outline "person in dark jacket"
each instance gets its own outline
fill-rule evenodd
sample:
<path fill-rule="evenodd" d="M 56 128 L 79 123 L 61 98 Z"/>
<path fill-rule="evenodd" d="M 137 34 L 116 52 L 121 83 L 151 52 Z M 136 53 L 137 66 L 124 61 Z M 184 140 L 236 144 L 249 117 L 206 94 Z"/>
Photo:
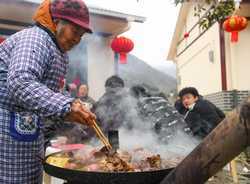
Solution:
<path fill-rule="evenodd" d="M 131 120 L 129 114 L 130 107 L 126 98 L 128 97 L 128 91 L 124 88 L 125 86 L 123 79 L 117 76 L 112 76 L 106 80 L 105 87 L 105 92 L 103 96 L 94 104 L 92 111 L 96 113 L 97 119 L 101 126 L 102 130 L 106 133 L 110 130 L 117 130 L 120 126 L 124 125 L 125 126 L 131 126 Z"/>
<path fill-rule="evenodd" d="M 192 87 L 186 87 L 188 88 L 183 88 L 179 93 L 179 97 L 180 99 L 176 101 L 175 106 L 178 111 L 185 116 L 183 117 L 194 135 L 203 138 L 207 136 L 225 117 L 225 114 L 217 107 L 214 104 L 207 100 L 203 99 L 203 98 L 199 93 L 197 89 Z"/>
<path fill-rule="evenodd" d="M 120 77 L 116 76 L 112 76 L 107 80 L 105 85 L 106 91 L 104 95 L 99 99 L 92 110 L 96 114 L 98 122 L 101 126 L 102 130 L 106 133 L 110 130 L 119 130 L 121 127 L 127 130 L 134 130 L 147 131 L 154 132 L 157 136 L 160 142 L 168 143 L 172 139 L 174 138 L 178 130 L 183 130 L 187 125 L 184 120 L 182 115 L 180 115 L 176 109 L 169 103 L 165 95 L 157 91 L 153 91 L 144 85 L 135 85 L 130 88 L 126 88 L 123 81 Z M 91 135 L 88 137 L 92 137 Z"/>

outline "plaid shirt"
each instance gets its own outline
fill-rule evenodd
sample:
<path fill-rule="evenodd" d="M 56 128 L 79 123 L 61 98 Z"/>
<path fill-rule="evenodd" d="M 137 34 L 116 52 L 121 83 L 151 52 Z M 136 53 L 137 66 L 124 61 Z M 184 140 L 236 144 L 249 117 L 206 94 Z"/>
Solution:
<path fill-rule="evenodd" d="M 0 106 L 9 110 L 18 109 L 22 108 L 26 111 L 30 111 L 45 117 L 51 117 L 49 116 L 59 117 L 64 116 L 66 108 L 73 99 L 65 96 L 59 93 L 60 81 L 65 77 L 68 61 L 68 57 L 59 50 L 47 32 L 36 26 L 32 28 L 26 29 L 12 36 L 0 45 L 0 73 L 7 81 L 1 83 L 0 98 L 1 96 Z M 3 76 L 7 74 L 7 78 Z"/>
<path fill-rule="evenodd" d="M 66 54 L 62 53 L 52 38 L 48 31 L 37 26 L 21 31 L 11 36 L 0 45 L 0 183 L 11 184 L 40 184 L 42 173 L 42 163 L 36 156 L 43 157 L 43 134 L 41 132 L 38 138 L 33 141 L 28 142 L 17 140 L 11 136 L 10 121 L 11 123 L 11 112 L 23 113 L 25 115 L 32 115 L 36 114 L 43 117 L 52 117 L 61 118 L 68 112 L 70 104 L 74 99 L 63 95 L 59 91 L 60 83 L 66 73 L 68 61 Z"/>

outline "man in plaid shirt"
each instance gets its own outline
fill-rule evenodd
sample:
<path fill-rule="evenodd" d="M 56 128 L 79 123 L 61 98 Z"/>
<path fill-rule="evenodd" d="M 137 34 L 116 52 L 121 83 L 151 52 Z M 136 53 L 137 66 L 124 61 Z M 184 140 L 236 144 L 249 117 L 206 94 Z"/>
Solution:
<path fill-rule="evenodd" d="M 93 114 L 77 100 L 63 95 L 59 92 L 60 85 L 66 73 L 68 63 L 67 52 L 80 42 L 82 36 L 86 33 L 92 32 L 89 26 L 89 14 L 88 9 L 82 0 L 45 0 L 38 9 L 34 17 L 36 24 L 35 26 L 21 31 L 13 35 L 0 44 L 0 184 L 38 184 L 42 183 L 42 164 L 39 158 L 43 157 L 43 137 L 41 129 L 43 118 L 50 118 L 56 120 L 65 120 L 89 125 L 90 120 L 96 118 Z"/>

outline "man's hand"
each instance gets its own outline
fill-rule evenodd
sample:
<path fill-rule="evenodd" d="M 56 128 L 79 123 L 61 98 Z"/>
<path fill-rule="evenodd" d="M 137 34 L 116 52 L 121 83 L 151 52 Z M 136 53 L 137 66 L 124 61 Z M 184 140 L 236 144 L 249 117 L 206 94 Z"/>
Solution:
<path fill-rule="evenodd" d="M 65 120 L 73 122 L 78 122 L 76 123 L 84 124 L 90 126 L 92 125 L 92 120 L 96 119 L 95 113 L 94 115 L 80 100 L 75 100 L 71 105 L 71 110 L 65 118 Z"/>

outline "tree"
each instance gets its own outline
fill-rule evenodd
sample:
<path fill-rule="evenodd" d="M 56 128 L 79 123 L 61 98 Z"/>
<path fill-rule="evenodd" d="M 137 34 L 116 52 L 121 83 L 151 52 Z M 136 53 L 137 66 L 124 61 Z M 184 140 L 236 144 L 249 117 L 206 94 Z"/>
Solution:
<path fill-rule="evenodd" d="M 204 29 L 208 29 L 214 22 L 220 22 L 233 13 L 235 9 L 235 5 L 234 0 L 227 0 L 218 2 L 218 0 L 205 0 L 201 1 L 197 0 L 194 9 L 195 11 L 194 16 L 201 18 L 200 22 L 200 26 Z M 186 2 L 190 2 L 193 0 L 174 0 L 174 1 L 176 5 Z M 208 8 L 201 6 L 205 3 L 204 2 L 209 5 Z"/>

